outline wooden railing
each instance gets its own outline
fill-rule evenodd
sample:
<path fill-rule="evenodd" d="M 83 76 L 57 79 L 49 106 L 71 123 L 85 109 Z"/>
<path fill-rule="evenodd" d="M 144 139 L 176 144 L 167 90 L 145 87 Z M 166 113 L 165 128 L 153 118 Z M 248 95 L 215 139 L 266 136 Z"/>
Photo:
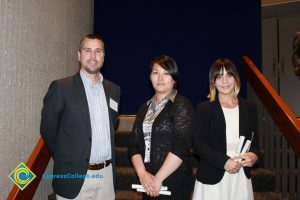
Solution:
<path fill-rule="evenodd" d="M 245 63 L 243 70 L 244 74 L 258 97 L 259 97 L 261 101 L 272 117 L 276 124 L 291 146 L 296 155 L 300 158 L 300 123 L 299 121 L 291 110 L 274 89 L 271 85 L 262 74 L 248 57 L 244 56 L 243 59 Z"/>
<path fill-rule="evenodd" d="M 40 138 L 38 142 L 28 160 L 26 164 L 26 165 L 36 176 L 36 177 L 23 191 L 19 189 L 16 185 L 14 185 L 7 199 L 8 200 L 27 200 L 32 199 L 38 187 L 42 177 L 46 169 L 48 164 L 51 157 L 50 151 L 49 150 L 42 138 Z M 124 129 L 130 129 L 133 127 L 128 127 L 127 123 L 123 123 L 121 122 L 126 121 L 126 118 L 131 117 L 129 118 L 135 117 L 134 115 L 128 116 L 120 115 L 119 118 L 119 122 L 117 132 L 119 128 Z M 125 119 L 123 120 L 120 119 Z"/>
<path fill-rule="evenodd" d="M 260 147 L 264 155 L 264 167 L 274 172 L 275 176 L 275 190 L 280 193 L 281 199 L 300 200 L 300 158 L 299 154 L 300 148 L 299 144 L 300 138 L 300 122 L 286 104 L 281 98 L 248 57 L 243 57 L 245 64 L 243 70 L 248 82 L 248 93 L 247 98 L 252 101 L 256 102 L 258 108 L 258 125 L 260 141 Z"/>
<path fill-rule="evenodd" d="M 46 169 L 51 156 L 51 155 L 47 147 L 42 138 L 40 138 L 32 153 L 29 158 L 28 163 L 27 161 L 26 165 L 36 176 L 36 177 L 22 192 L 15 184 L 11 191 L 7 199 L 8 200 L 27 200 L 32 199 L 34 195 L 42 177 L 42 176 Z"/>
<path fill-rule="evenodd" d="M 291 146 L 296 155 L 300 158 L 300 123 L 290 109 L 260 72 L 249 58 L 244 56 L 243 58 L 245 65 L 243 69 L 244 74 L 258 97 L 259 97 L 261 101 L 272 117 L 284 136 L 285 136 L 288 142 Z M 17 186 L 14 186 L 9 195 L 7 199 L 10 200 L 17 200 L 32 199 L 41 180 L 42 176 L 46 169 L 51 156 L 51 155 L 47 147 L 42 138 L 40 138 L 30 157 L 26 165 L 29 168 L 35 173 L 36 177 L 22 192 Z M 300 183 L 298 185 L 300 188 Z"/>

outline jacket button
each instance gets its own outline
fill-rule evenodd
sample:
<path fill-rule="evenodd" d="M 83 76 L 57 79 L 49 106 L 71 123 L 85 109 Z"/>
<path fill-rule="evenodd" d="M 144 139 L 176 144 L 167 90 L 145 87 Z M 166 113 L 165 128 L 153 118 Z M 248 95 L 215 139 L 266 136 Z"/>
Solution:
<path fill-rule="evenodd" d="M 89 162 L 89 160 L 90 159 L 86 158 L 86 162 Z"/>
<path fill-rule="evenodd" d="M 91 137 L 87 138 L 90 140 L 88 141 L 91 141 Z"/>

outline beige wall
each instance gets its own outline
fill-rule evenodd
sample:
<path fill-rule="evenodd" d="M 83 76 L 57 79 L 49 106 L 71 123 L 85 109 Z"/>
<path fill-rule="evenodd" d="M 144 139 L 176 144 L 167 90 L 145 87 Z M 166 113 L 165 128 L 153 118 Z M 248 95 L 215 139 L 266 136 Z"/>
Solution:
<path fill-rule="evenodd" d="M 0 7 L 0 108 L 0 199 L 5 199 L 14 184 L 6 177 L 21 161 L 26 162 L 39 137 L 39 133 L 40 113 L 42 105 L 42 100 L 49 84 L 52 80 L 67 76 L 75 73 L 77 69 L 78 63 L 76 59 L 78 43 L 82 35 L 92 32 L 93 22 L 93 0 L 41 0 L 37 1 L 31 0 L 0 0 Z M 52 191 L 51 186 L 51 180 L 43 180 L 35 196 L 35 199 L 47 199 L 47 195 Z M 51 173 L 51 165 L 47 173 Z"/>

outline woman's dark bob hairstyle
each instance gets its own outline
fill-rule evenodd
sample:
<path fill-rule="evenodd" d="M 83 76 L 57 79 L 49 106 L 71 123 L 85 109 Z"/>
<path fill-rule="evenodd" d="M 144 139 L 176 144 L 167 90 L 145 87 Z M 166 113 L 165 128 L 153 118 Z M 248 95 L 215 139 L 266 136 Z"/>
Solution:
<path fill-rule="evenodd" d="M 179 76 L 178 67 L 175 61 L 170 57 L 165 55 L 161 55 L 153 60 L 150 65 L 150 73 L 152 72 L 154 64 L 158 64 L 160 66 L 170 74 L 172 78 L 175 82 L 174 86 L 172 87 L 177 88 L 178 86 L 178 82 Z"/>

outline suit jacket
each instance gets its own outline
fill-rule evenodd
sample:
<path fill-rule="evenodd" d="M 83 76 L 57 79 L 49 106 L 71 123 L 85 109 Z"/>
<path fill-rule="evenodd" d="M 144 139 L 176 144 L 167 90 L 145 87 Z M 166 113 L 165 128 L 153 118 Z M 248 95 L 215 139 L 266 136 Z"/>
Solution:
<path fill-rule="evenodd" d="M 79 74 L 52 82 L 49 87 L 48 91 L 44 98 L 40 130 L 41 135 L 52 154 L 54 165 L 53 174 L 56 175 L 76 174 L 85 175 L 87 172 L 91 150 L 91 126 L 87 99 L 83 83 Z M 113 169 L 115 169 L 114 136 L 114 130 L 117 124 L 118 111 L 111 108 L 110 101 L 113 100 L 119 104 L 120 92 L 120 88 L 113 83 L 103 79 L 103 84 L 108 106 L 109 112 L 110 129 Z M 83 184 L 84 179 L 77 179 L 59 178 L 57 179 L 53 179 L 53 183 L 52 183 L 55 193 L 63 197 L 72 199 L 77 196 Z"/>
<path fill-rule="evenodd" d="M 205 184 L 215 184 L 220 182 L 225 172 L 224 166 L 229 158 L 226 154 L 227 150 L 226 143 L 226 128 L 225 119 L 218 97 L 214 102 L 203 102 L 198 104 L 196 112 L 197 116 L 197 131 L 193 138 L 193 147 L 194 151 L 200 158 L 197 174 L 197 180 Z M 249 151 L 255 153 L 261 161 L 261 155 L 258 146 L 258 141 L 256 108 L 255 104 L 249 102 L 239 97 L 239 134 L 245 136 L 245 141 L 251 139 L 253 131 L 254 135 L 251 146 Z M 245 167 L 244 169 L 246 177 L 250 179 L 250 171 L 249 167 Z"/>
<path fill-rule="evenodd" d="M 150 163 L 145 163 L 146 170 L 154 175 L 155 175 L 163 164 L 169 152 L 173 153 L 183 161 L 179 168 L 165 180 L 163 184 L 168 186 L 172 193 L 171 199 L 186 199 L 189 197 L 192 185 L 192 173 L 190 153 L 189 154 L 192 142 L 192 134 L 194 130 L 194 114 L 192 106 L 188 99 L 178 94 L 177 95 L 174 101 L 169 100 L 163 109 L 155 119 L 152 126 L 151 148 L 150 159 Z M 130 140 L 129 151 L 129 156 L 132 157 L 133 155 L 140 154 L 144 160 L 145 152 L 145 145 L 143 129 L 143 122 L 149 106 L 146 102 L 145 104 L 141 106 L 137 114 Z M 185 197 L 181 198 L 180 195 Z"/>

